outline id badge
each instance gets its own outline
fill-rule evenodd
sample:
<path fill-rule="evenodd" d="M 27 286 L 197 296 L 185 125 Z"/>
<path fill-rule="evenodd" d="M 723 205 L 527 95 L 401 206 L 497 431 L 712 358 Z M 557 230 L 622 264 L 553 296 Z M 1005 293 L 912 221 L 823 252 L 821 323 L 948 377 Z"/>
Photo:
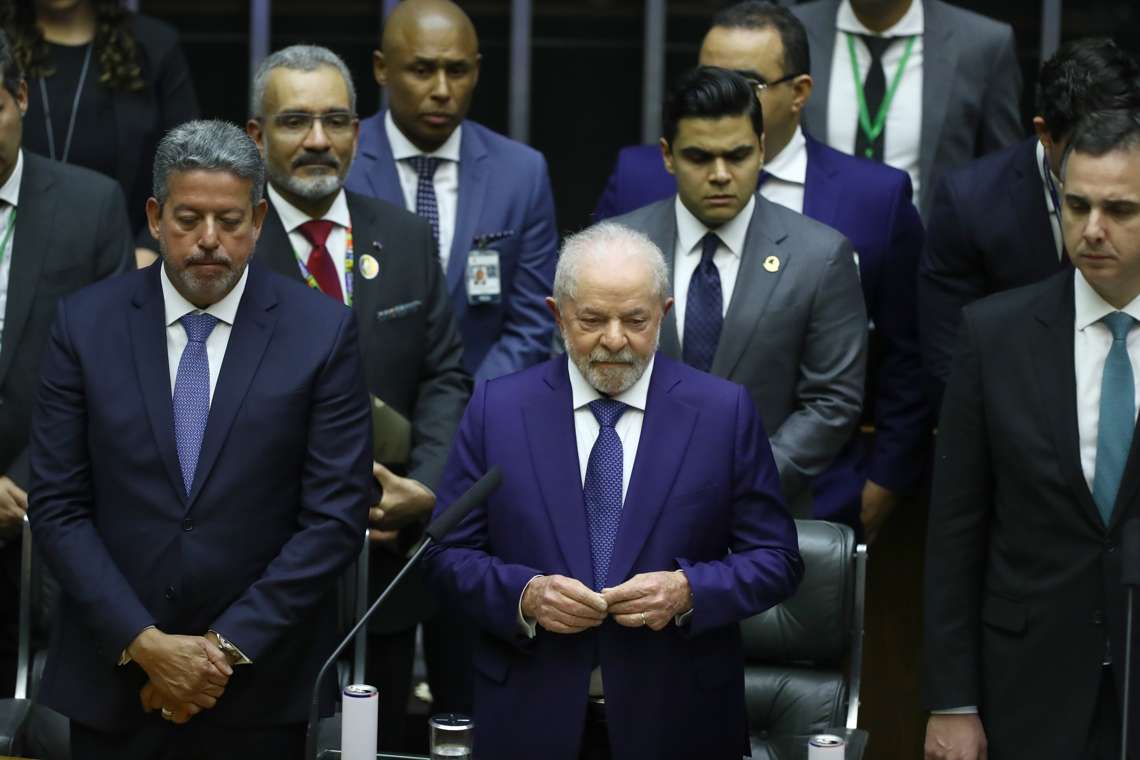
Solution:
<path fill-rule="evenodd" d="M 466 285 L 468 304 L 500 303 L 501 295 L 501 282 L 499 261 L 499 253 L 493 250 L 480 249 L 469 252 L 466 273 Z"/>

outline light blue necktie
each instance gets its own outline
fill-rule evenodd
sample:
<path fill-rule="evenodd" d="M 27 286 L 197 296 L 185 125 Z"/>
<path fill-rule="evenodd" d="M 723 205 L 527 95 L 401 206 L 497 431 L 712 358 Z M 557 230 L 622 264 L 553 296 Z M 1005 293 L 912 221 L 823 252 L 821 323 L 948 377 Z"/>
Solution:
<path fill-rule="evenodd" d="M 588 404 L 600 426 L 600 431 L 589 456 L 584 483 L 583 493 L 590 533 L 590 543 L 595 591 L 604 588 L 620 522 L 622 502 L 623 460 L 622 443 L 614 427 L 628 406 L 612 399 L 598 399 Z"/>
<path fill-rule="evenodd" d="M 186 314 L 179 320 L 189 339 L 179 362 L 173 396 L 173 413 L 177 451 L 186 493 L 190 495 L 210 406 L 210 375 L 206 341 L 219 320 L 215 317 L 206 313 Z"/>
<path fill-rule="evenodd" d="M 1126 345 L 1127 336 L 1135 321 L 1131 315 L 1118 311 L 1106 316 L 1102 320 L 1112 333 L 1113 341 L 1106 358 L 1102 378 L 1097 439 L 1097 448 L 1093 486 L 1093 496 L 1105 524 L 1110 522 L 1132 440 L 1136 417 L 1134 376 Z"/>

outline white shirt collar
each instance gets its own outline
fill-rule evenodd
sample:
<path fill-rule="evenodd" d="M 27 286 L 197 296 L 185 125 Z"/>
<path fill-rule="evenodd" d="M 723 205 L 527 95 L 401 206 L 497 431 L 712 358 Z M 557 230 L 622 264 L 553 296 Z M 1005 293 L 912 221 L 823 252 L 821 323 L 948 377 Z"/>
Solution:
<path fill-rule="evenodd" d="M 1035 151 L 1038 173 L 1048 192 L 1048 184 L 1045 174 L 1045 168 L 1047 164 L 1045 156 L 1045 150 L 1043 145 L 1038 139 Z M 1059 191 L 1061 186 L 1061 181 L 1053 172 L 1050 166 L 1049 172 L 1054 187 Z M 1049 193 L 1049 203 L 1051 210 L 1060 211 L 1057 209 L 1052 209 L 1052 197 Z"/>
<path fill-rule="evenodd" d="M 1102 298 L 1093 288 L 1084 277 L 1080 270 L 1074 269 L 1074 289 L 1075 323 L 1077 331 L 1082 331 L 1089 326 L 1099 321 L 1109 314 L 1118 310 Z M 1135 320 L 1140 321 L 1140 296 L 1139 295 L 1123 308 L 1119 310 L 1131 315 Z"/>
<path fill-rule="evenodd" d="M 210 314 L 228 325 L 232 326 L 247 282 L 249 270 L 248 263 L 239 280 L 225 297 L 203 310 L 189 302 L 177 290 L 167 275 L 164 265 L 160 263 L 160 278 L 164 300 L 166 325 L 171 326 L 188 313 L 201 312 Z"/>
<path fill-rule="evenodd" d="M 313 220 L 310 216 L 289 203 L 270 183 L 266 189 L 270 200 L 278 214 L 287 232 L 293 232 L 303 223 Z M 345 192 L 342 188 L 338 193 L 336 198 L 328 210 L 321 218 L 331 221 L 341 227 L 347 228 L 351 225 Z"/>
<path fill-rule="evenodd" d="M 856 17 L 849 0 L 842 0 L 837 13 L 836 24 L 838 30 L 846 32 L 887 37 L 905 37 L 924 34 L 924 12 L 922 0 L 913 0 L 910 7 L 901 19 L 892 26 L 882 32 L 874 32 L 869 29 Z"/>
<path fill-rule="evenodd" d="M 23 165 L 23 152 L 20 148 L 14 169 L 6 182 L 0 188 L 0 201 L 4 201 L 14 207 L 18 207 L 19 194 L 22 181 Z"/>
<path fill-rule="evenodd" d="M 808 160 L 806 148 L 806 140 L 801 129 L 798 125 L 789 143 L 779 153 L 763 166 L 763 170 L 776 179 L 786 182 L 801 185 L 806 184 L 806 172 Z"/>
<path fill-rule="evenodd" d="M 573 410 L 579 410 L 594 400 L 604 397 L 601 393 L 589 383 L 569 356 L 567 356 L 568 373 L 571 385 Z M 629 388 L 612 398 L 644 412 L 646 408 L 648 389 L 655 361 L 654 355 L 638 380 Z"/>
<path fill-rule="evenodd" d="M 414 145 L 400 130 L 395 123 L 389 110 L 385 112 L 384 124 L 386 133 L 393 153 L 393 157 L 397 161 L 423 155 L 445 159 L 456 163 L 460 162 L 460 152 L 462 125 L 461 123 L 443 144 L 433 152 L 425 153 Z"/>
<path fill-rule="evenodd" d="M 710 230 L 687 209 L 678 195 L 675 200 L 675 210 L 677 225 L 677 232 L 681 250 L 687 254 L 695 252 L 698 245 L 707 233 L 711 231 L 715 233 L 730 253 L 738 258 L 742 256 L 746 235 L 755 207 L 755 196 L 751 197 L 746 205 L 737 216 L 714 230 Z"/>

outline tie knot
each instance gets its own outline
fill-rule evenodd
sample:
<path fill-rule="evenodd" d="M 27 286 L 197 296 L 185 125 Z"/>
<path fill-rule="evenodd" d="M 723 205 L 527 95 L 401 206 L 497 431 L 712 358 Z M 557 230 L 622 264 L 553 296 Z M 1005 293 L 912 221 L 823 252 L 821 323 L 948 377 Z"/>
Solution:
<path fill-rule="evenodd" d="M 432 179 L 443 159 L 422 155 L 409 158 L 408 160 L 417 173 L 421 178 Z"/>
<path fill-rule="evenodd" d="M 214 316 L 207 313 L 191 313 L 183 316 L 179 320 L 183 327 L 190 343 L 202 343 L 207 339 L 219 320 Z"/>
<path fill-rule="evenodd" d="M 1132 316 L 1124 312 L 1116 311 L 1105 316 L 1102 320 L 1111 331 L 1114 341 L 1124 341 L 1136 321 Z"/>
<path fill-rule="evenodd" d="M 873 61 L 877 61 L 881 59 L 886 50 L 894 40 L 896 38 L 890 37 L 884 37 L 873 35 L 865 34 L 860 36 L 866 45 Z"/>
<path fill-rule="evenodd" d="M 316 249 L 324 246 L 333 228 L 334 224 L 331 220 L 320 219 L 318 220 L 311 220 L 301 224 L 298 228 L 301 233 Z"/>
<path fill-rule="evenodd" d="M 628 407 L 625 403 L 611 399 L 597 399 L 589 403 L 589 406 L 600 426 L 604 428 L 613 428 L 624 412 Z"/>
<path fill-rule="evenodd" d="M 714 233 L 708 232 L 702 240 L 702 245 L 701 264 L 712 261 L 720 245 L 720 238 Z"/>

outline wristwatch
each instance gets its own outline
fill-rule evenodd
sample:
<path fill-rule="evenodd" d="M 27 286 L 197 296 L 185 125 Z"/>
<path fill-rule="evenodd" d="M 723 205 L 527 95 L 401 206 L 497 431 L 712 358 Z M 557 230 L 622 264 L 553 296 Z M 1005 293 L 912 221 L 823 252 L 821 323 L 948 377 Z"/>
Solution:
<path fill-rule="evenodd" d="M 251 661 L 233 644 L 218 632 L 211 629 L 209 632 L 216 636 L 218 649 L 226 656 L 231 665 L 238 665 L 251 664 Z"/>

